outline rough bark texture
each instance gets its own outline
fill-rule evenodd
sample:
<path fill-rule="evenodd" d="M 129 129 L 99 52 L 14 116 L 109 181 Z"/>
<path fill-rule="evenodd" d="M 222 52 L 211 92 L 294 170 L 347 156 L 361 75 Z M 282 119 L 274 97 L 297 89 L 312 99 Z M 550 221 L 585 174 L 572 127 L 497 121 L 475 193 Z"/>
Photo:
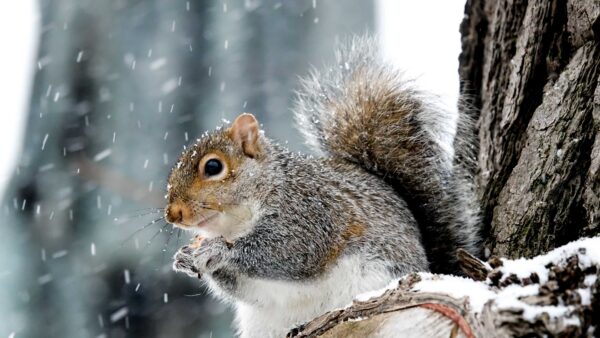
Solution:
<path fill-rule="evenodd" d="M 307 338 L 312 337 L 376 337 L 380 338 L 403 337 L 468 337 L 553 337 L 590 337 L 599 335 L 600 317 L 597 312 L 600 305 L 600 272 L 595 264 L 581 270 L 578 254 L 566 259 L 564 264 L 546 266 L 548 277 L 544 282 L 533 272 L 530 277 L 519 278 L 514 274 L 503 273 L 501 260 L 494 258 L 485 264 L 463 250 L 461 260 L 468 275 L 485 276 L 486 284 L 493 293 L 510 287 L 515 298 L 506 304 L 506 298 L 488 300 L 482 309 L 471 309 L 469 297 L 455 298 L 442 293 L 415 291 L 414 287 L 421 279 L 420 275 L 411 275 L 401 280 L 396 288 L 386 291 L 383 295 L 364 301 L 356 301 L 348 308 L 329 312 L 290 332 L 287 337 Z M 549 315 L 557 305 L 571 307 L 564 316 Z M 518 297 L 516 288 L 533 286 L 537 292 Z M 526 315 L 523 305 L 532 309 L 542 309 L 536 315 Z M 581 295 L 588 292 L 590 296 L 585 301 Z M 591 285 L 586 281 L 593 280 L 597 281 Z M 444 279 L 443 275 L 432 278 Z M 580 248 L 580 253 L 585 254 L 585 250 Z"/>
<path fill-rule="evenodd" d="M 465 8 L 466 15 L 461 27 L 463 50 L 460 59 L 461 90 L 464 99 L 472 103 L 479 114 L 479 178 L 486 242 L 491 253 L 511 257 L 536 255 L 580 237 L 598 234 L 600 218 L 599 182 L 600 152 L 600 90 L 598 86 L 600 73 L 600 0 L 469 0 Z"/>

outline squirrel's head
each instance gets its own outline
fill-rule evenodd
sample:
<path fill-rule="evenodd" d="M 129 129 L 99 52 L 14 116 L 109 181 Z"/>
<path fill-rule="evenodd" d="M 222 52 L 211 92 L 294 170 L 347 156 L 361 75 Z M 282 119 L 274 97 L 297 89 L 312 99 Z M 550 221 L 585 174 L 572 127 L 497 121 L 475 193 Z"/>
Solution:
<path fill-rule="evenodd" d="M 257 120 L 253 115 L 245 113 L 237 117 L 230 128 L 221 128 L 205 135 L 183 152 L 177 164 L 172 170 L 168 180 L 165 214 L 166 220 L 178 227 L 196 231 L 207 237 L 220 236 L 232 240 L 249 230 L 256 212 L 254 195 L 252 196 L 255 174 L 259 173 L 260 162 L 263 156 L 263 143 Z"/>

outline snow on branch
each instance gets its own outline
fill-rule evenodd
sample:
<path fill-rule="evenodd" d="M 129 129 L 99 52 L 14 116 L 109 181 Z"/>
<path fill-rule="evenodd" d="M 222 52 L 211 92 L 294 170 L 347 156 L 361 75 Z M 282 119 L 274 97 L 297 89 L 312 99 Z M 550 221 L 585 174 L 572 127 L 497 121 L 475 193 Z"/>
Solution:
<path fill-rule="evenodd" d="M 464 252 L 458 253 L 466 273 L 473 278 L 424 273 L 412 274 L 390 284 L 388 288 L 357 296 L 355 301 L 346 308 L 329 312 L 291 331 L 287 337 L 396 337 L 400 336 L 421 337 L 502 337 L 525 336 L 559 336 L 563 337 L 600 336 L 600 238 L 589 238 L 576 241 L 534 258 L 513 260 L 492 258 L 487 262 L 482 262 Z"/>

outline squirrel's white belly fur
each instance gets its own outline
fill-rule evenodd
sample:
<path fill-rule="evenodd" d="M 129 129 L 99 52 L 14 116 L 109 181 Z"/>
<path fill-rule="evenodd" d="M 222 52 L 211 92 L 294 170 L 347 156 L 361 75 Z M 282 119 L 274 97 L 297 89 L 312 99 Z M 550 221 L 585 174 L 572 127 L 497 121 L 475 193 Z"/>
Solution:
<path fill-rule="evenodd" d="M 237 326 L 241 338 L 268 337 L 284 337 L 290 329 L 328 311 L 349 305 L 356 295 L 385 287 L 394 277 L 389 271 L 386 265 L 379 262 L 366 262 L 356 255 L 341 258 L 326 274 L 314 280 L 308 281 L 284 281 L 253 279 L 248 278 L 240 282 L 239 296 L 245 297 L 243 301 L 237 300 L 233 302 L 236 309 Z M 208 286 L 216 293 L 224 295 L 213 280 L 208 280 Z"/>

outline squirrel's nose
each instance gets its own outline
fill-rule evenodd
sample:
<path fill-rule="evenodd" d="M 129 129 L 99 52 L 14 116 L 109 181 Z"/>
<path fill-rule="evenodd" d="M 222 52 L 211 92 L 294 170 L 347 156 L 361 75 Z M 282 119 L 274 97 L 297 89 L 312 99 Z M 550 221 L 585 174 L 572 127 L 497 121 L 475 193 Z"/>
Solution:
<path fill-rule="evenodd" d="M 168 205 L 168 206 L 166 210 L 166 220 L 170 223 L 182 223 L 184 220 L 184 215 L 189 215 L 189 211 L 185 205 L 181 203 L 175 203 Z"/>

